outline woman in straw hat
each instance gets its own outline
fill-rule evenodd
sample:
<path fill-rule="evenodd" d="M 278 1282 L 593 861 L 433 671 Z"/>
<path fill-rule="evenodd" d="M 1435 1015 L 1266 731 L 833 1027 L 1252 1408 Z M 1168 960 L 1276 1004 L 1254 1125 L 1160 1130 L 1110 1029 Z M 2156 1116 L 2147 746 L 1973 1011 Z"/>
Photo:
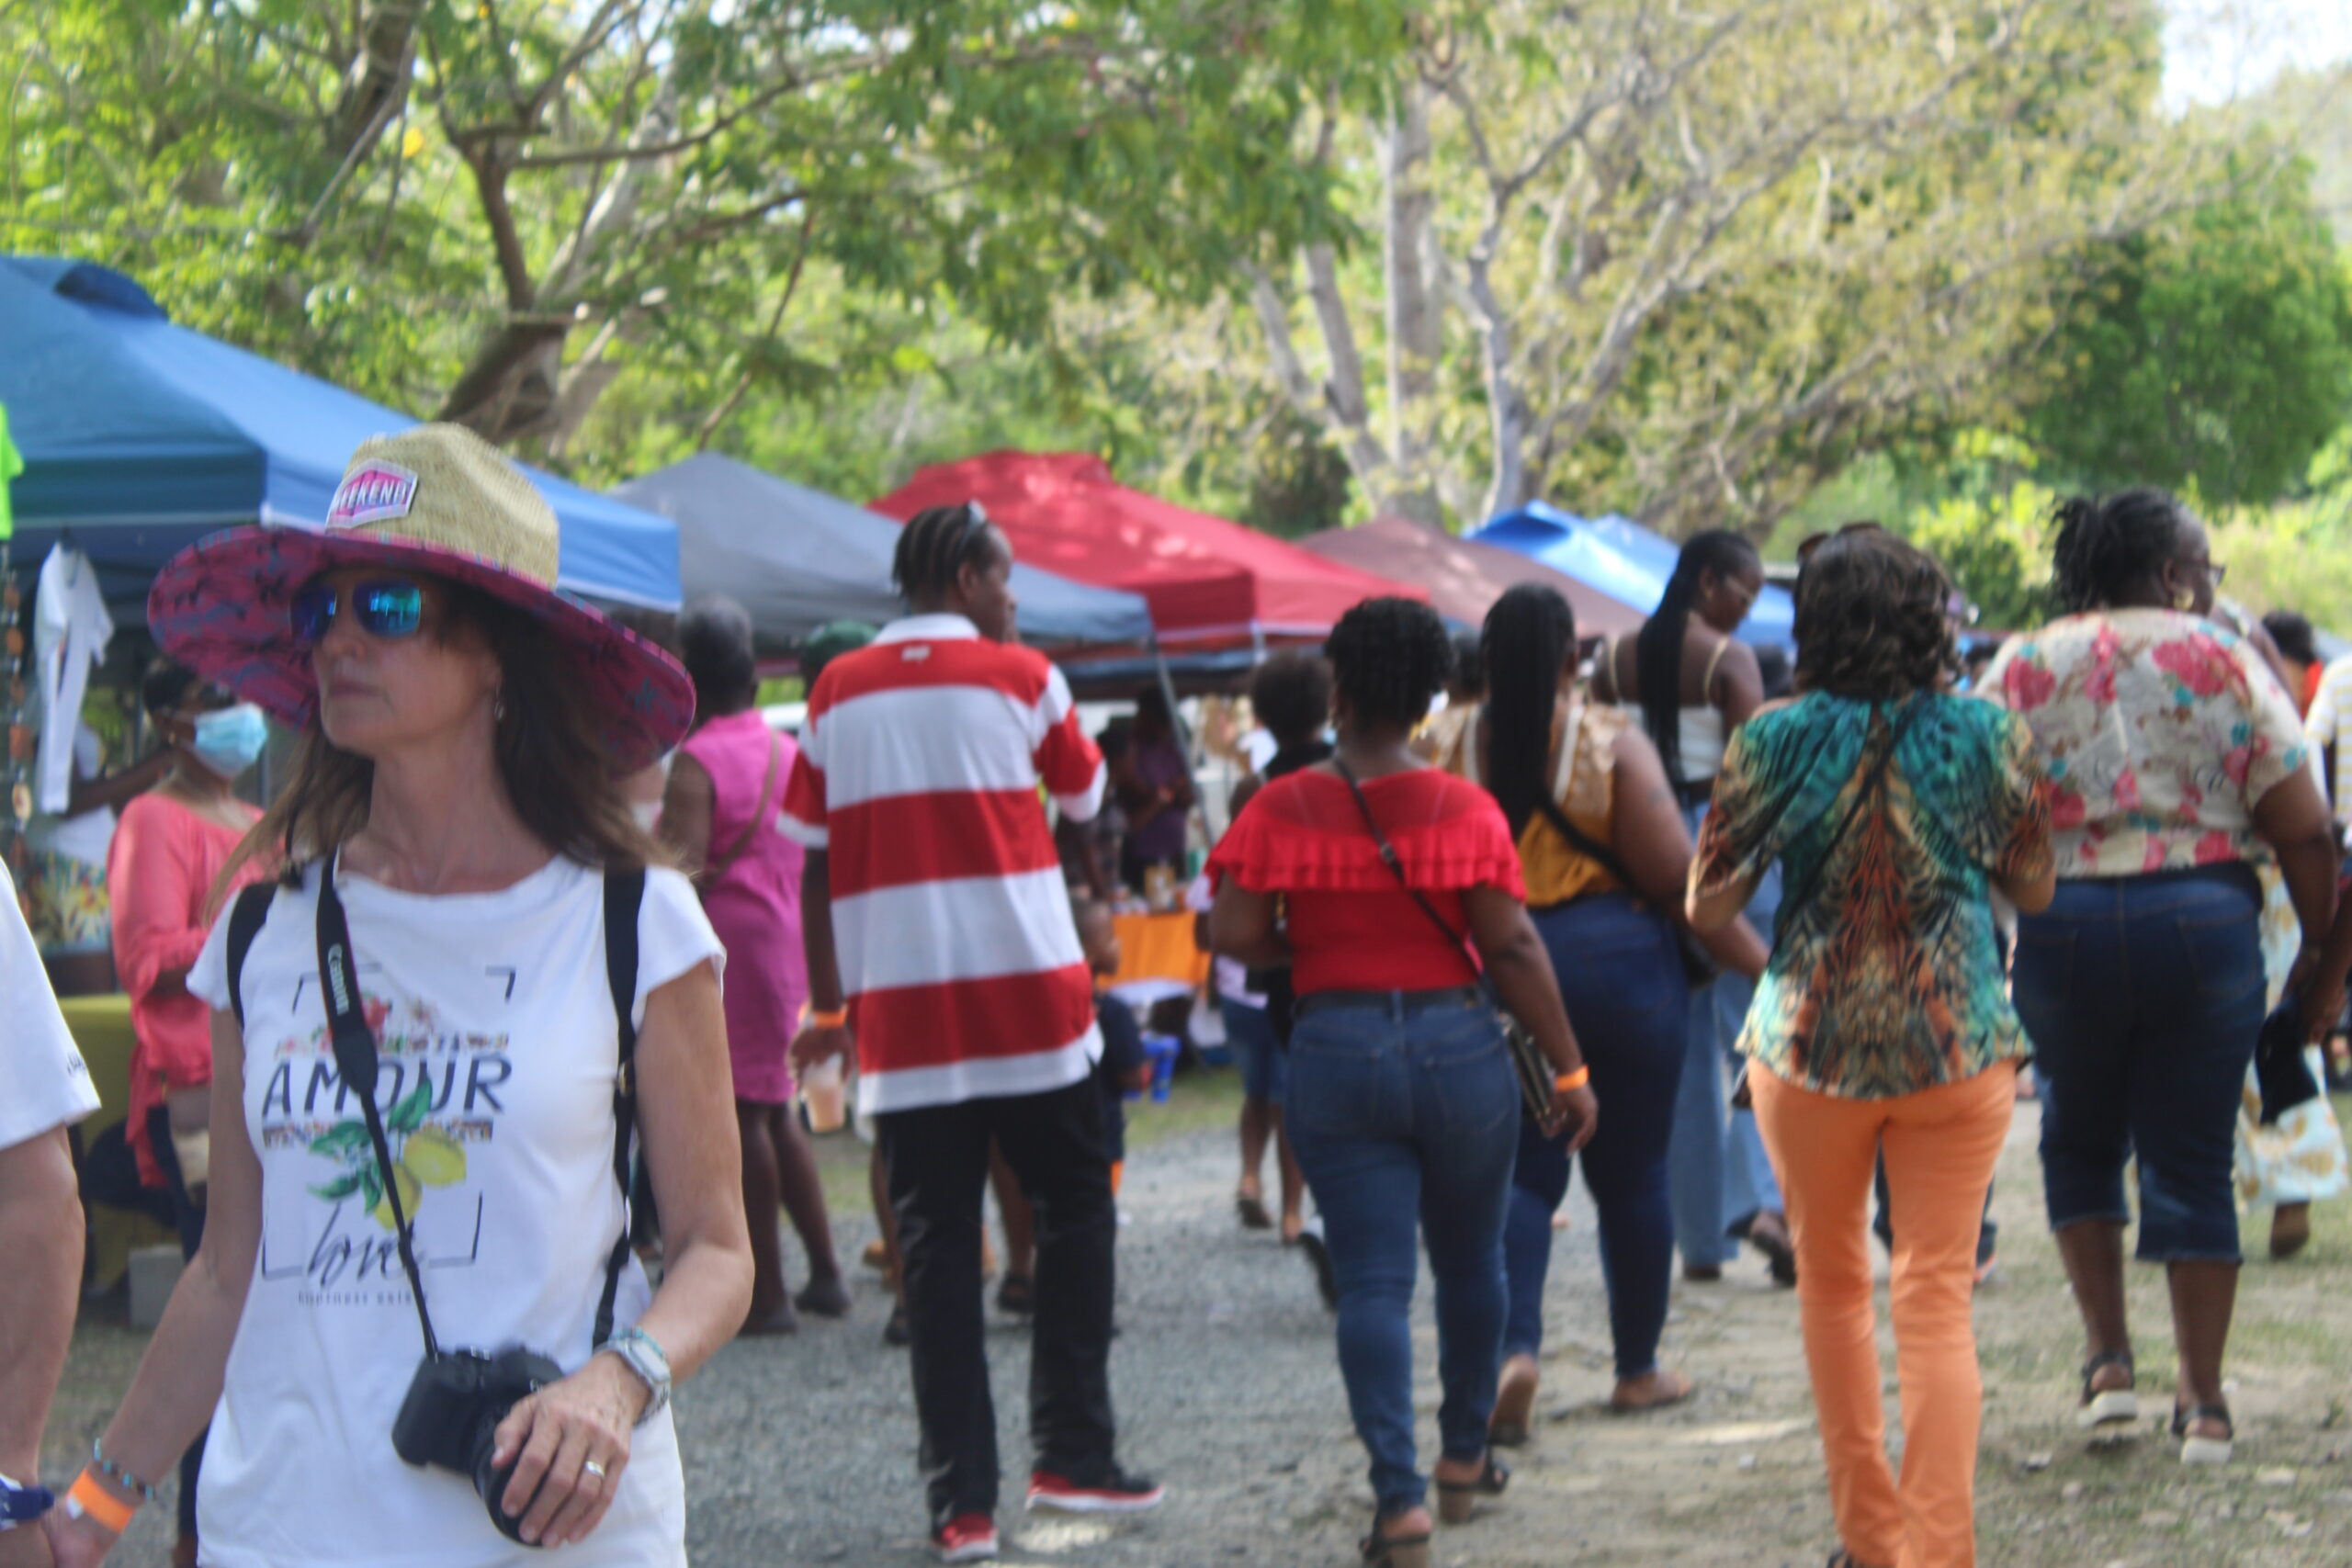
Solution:
<path fill-rule="evenodd" d="M 319 532 L 253 527 L 213 536 L 174 558 L 153 590 L 150 620 L 165 650 L 300 731 L 290 779 L 240 854 L 283 853 L 288 872 L 224 911 L 187 981 L 213 1007 L 214 1102 L 209 1225 L 128 1395 L 51 1527 L 59 1563 L 96 1562 L 218 1403 L 198 1503 L 205 1562 L 465 1565 L 519 1562 L 520 1546 L 570 1544 L 569 1562 L 684 1562 L 684 1486 L 667 1394 L 744 1321 L 751 1277 L 718 980 L 722 952 L 685 878 L 665 865 L 622 798 L 618 780 L 680 739 L 692 714 L 691 686 L 668 657 L 556 592 L 557 522 L 544 501 L 496 451 L 460 428 L 425 425 L 360 447 Z M 626 1173 L 640 1146 L 664 1220 L 668 1268 L 656 1293 L 626 1247 Z"/>

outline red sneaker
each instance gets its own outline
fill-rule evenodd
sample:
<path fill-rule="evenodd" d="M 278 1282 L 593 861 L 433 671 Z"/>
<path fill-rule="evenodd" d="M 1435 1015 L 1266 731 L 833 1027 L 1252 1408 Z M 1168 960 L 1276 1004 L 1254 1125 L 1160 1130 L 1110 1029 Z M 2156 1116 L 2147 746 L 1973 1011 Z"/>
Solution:
<path fill-rule="evenodd" d="M 994 1560 L 998 1555 L 998 1534 L 992 1519 L 985 1514 L 972 1513 L 956 1517 L 933 1533 L 933 1545 L 942 1563 L 965 1563 Z"/>
<path fill-rule="evenodd" d="M 1095 1483 L 1084 1486 L 1045 1470 L 1034 1472 L 1026 1505 L 1030 1511 L 1054 1511 L 1069 1513 L 1135 1513 L 1154 1509 L 1164 1500 L 1165 1489 L 1145 1477 L 1132 1476 L 1114 1466 Z"/>

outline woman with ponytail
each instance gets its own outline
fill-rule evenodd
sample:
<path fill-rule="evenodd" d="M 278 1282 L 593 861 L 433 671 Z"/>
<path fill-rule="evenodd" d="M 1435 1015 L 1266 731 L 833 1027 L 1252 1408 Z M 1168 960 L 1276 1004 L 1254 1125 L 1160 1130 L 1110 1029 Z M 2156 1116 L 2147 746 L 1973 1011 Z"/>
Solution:
<path fill-rule="evenodd" d="M 1597 1206 L 1615 1352 L 1614 1409 L 1632 1412 L 1674 1403 L 1690 1393 L 1690 1380 L 1657 1364 L 1675 1247 L 1667 1156 L 1684 1054 L 1689 995 L 1675 933 L 1691 846 L 1658 751 L 1625 710 L 1588 701 L 1579 688 L 1573 610 L 1551 587 L 1526 583 L 1505 592 L 1487 616 L 1482 645 L 1489 694 L 1439 761 L 1495 796 L 1518 846 L 1531 910 L 1609 1117 L 1581 1152 L 1584 1179 Z M 1501 1378 L 1490 1436 L 1499 1445 L 1524 1443 L 1538 1387 L 1543 1293 L 1551 1252 L 1552 1216 L 1567 1190 L 1571 1153 L 1565 1140 L 1522 1117 L 1504 1239 L 1509 1301 Z M 1765 961 L 1761 941 L 1741 921 L 1716 942 L 1720 961 L 1753 976 Z"/>
<path fill-rule="evenodd" d="M 1730 736 L 1762 705 L 1761 671 L 1753 651 L 1734 638 L 1765 584 L 1760 557 L 1751 541 L 1728 530 L 1708 530 L 1686 541 L 1657 610 L 1637 634 L 1605 645 L 1592 681 L 1596 695 L 1636 712 L 1680 801 L 1687 830 L 1696 838 Z M 1744 1236 L 1767 1256 L 1779 1283 L 1793 1283 L 1793 1257 L 1780 1190 L 1750 1113 L 1725 1113 L 1723 1069 L 1753 995 L 1747 977 L 1729 975 L 1692 993 L 1670 1156 L 1676 1235 L 1688 1279 L 1715 1280 Z M 1777 871 L 1761 885 L 1749 919 L 1768 930 L 1781 896 Z"/>
<path fill-rule="evenodd" d="M 2015 1004 L 2034 1045 L 2044 1097 L 2041 1143 L 2047 1211 L 2086 1332 L 2077 1422 L 2096 1438 L 2129 1436 L 2139 1416 L 2124 1292 L 2125 1162 L 2136 1156 L 2140 1201 L 2137 1259 L 2166 1267 L 2179 1371 L 2171 1424 L 2184 1462 L 2222 1462 L 2233 1447 L 2221 1371 L 2242 1258 L 2232 1181 L 2233 1122 L 2267 1008 L 2256 863 L 2275 855 L 2302 931 L 2290 987 L 2309 1039 L 2330 1015 L 2344 967 L 2327 950 L 2337 857 L 2294 705 L 2245 639 L 2211 620 L 2222 577 L 2200 523 L 2166 492 L 2140 489 L 2064 502 L 2055 511 L 2054 585 L 2064 615 L 2007 646 L 1984 676 L 1984 693 L 2025 719 L 2051 777 L 2058 888 L 2048 911 L 2021 919 L 2014 967 Z"/>

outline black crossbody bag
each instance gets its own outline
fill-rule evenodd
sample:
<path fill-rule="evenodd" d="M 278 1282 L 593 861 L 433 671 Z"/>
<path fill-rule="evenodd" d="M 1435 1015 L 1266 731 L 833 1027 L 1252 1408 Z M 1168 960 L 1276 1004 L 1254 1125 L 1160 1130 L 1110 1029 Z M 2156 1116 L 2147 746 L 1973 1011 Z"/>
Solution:
<path fill-rule="evenodd" d="M 1333 765 L 1352 794 L 1383 862 L 1403 889 L 1448 942 L 1464 953 L 1477 976 L 1476 985 L 1500 1022 L 1526 1112 L 1541 1122 L 1550 1118 L 1555 1074 L 1548 1059 L 1524 1024 L 1504 1007 L 1483 964 L 1477 962 L 1468 933 L 1456 933 L 1423 894 L 1409 884 L 1397 854 L 1383 832 L 1356 778 L 1343 761 L 1334 757 Z"/>

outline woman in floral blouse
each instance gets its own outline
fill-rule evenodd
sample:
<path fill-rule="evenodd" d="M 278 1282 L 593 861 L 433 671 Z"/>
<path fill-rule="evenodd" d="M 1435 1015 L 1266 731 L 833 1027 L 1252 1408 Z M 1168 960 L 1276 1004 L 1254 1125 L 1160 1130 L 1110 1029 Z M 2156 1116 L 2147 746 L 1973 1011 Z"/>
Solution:
<path fill-rule="evenodd" d="M 1837 534 L 1807 555 L 1796 591 L 1797 701 L 1760 712 L 1732 738 L 1691 869 L 1688 915 L 1702 930 L 1729 923 L 1776 860 L 1787 889 L 1770 956 L 1742 1032 L 1758 1126 L 1782 1180 L 1794 1242 L 1804 1338 L 1841 1544 L 1833 1568 L 1965 1568 L 1973 1562 L 1973 1492 L 1982 1391 L 1969 1313 L 1981 1211 L 2012 1112 L 2016 1068 L 2030 1048 L 2002 982 L 1988 889 L 2037 909 L 2052 896 L 2051 856 L 2042 782 L 2024 725 L 1994 706 L 1942 690 L 1957 669 L 1944 574 L 1931 558 L 1871 525 Z M 1906 1449 L 1899 1488 L 1886 1459 L 1867 1223 L 1874 1164 L 1883 1151 L 1895 1235 L 1892 1296 Z"/>
<path fill-rule="evenodd" d="M 2243 639 L 2208 619 L 2222 576 L 2199 522 L 2165 492 L 2143 489 L 2060 505 L 2054 557 L 2056 592 L 2069 614 L 2007 647 L 1985 674 L 1984 690 L 2026 720 L 2049 773 L 2060 888 L 2047 913 L 2021 921 L 2015 966 L 2016 1003 L 2036 1045 L 2044 1093 L 2041 1147 L 2048 1210 L 2088 1340 L 2078 1420 L 2096 1436 L 2128 1435 L 2138 1416 L 2123 1283 L 2124 1162 L 2137 1155 L 2140 1200 L 2139 1260 L 2166 1264 L 2179 1368 L 2172 1426 L 2185 1463 L 2226 1461 L 2233 1435 L 2221 1377 L 2241 1257 L 2232 1187 L 2233 1118 L 2266 1009 L 2256 862 L 2275 852 L 2302 929 L 2302 973 L 2324 949 L 2333 910 L 2335 856 L 2294 707 Z M 2324 985 L 2299 987 L 2306 1009 L 2320 1006 Z"/>

